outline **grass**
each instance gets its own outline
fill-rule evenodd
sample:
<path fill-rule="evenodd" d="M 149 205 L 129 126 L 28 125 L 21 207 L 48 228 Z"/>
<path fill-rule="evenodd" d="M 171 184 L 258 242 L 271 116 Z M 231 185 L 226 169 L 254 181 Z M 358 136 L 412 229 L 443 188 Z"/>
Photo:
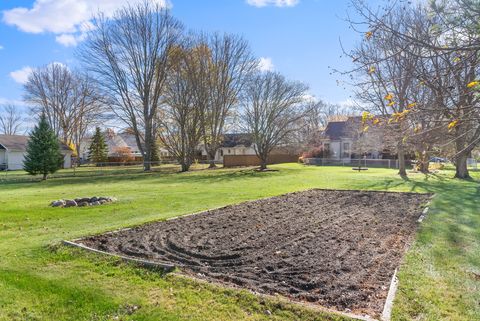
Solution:
<path fill-rule="evenodd" d="M 420 228 L 416 242 L 408 252 L 399 273 L 400 284 L 394 306 L 393 320 L 480 320 L 480 189 L 478 173 L 474 173 L 476 180 L 462 181 L 450 179 L 453 174 L 450 170 L 434 175 L 411 174 L 408 180 L 399 179 L 394 170 L 374 169 L 359 174 L 346 167 L 305 167 L 295 164 L 271 166 L 279 171 L 262 173 L 241 169 L 202 170 L 180 174 L 168 168 L 149 174 L 127 171 L 123 173 L 115 168 L 113 175 L 74 176 L 67 170 L 48 182 L 32 182 L 22 172 L 0 182 L 0 320 L 277 320 L 340 320 L 340 317 L 286 303 L 282 300 L 260 298 L 246 291 L 233 290 L 191 280 L 174 275 L 166 275 L 134 267 L 117 260 L 59 246 L 60 241 L 202 210 L 214 207 L 311 188 L 390 190 L 436 193 L 429 215 Z M 118 197 L 118 203 L 98 207 L 58 209 L 48 207 L 49 202 L 56 199 L 95 195 Z"/>

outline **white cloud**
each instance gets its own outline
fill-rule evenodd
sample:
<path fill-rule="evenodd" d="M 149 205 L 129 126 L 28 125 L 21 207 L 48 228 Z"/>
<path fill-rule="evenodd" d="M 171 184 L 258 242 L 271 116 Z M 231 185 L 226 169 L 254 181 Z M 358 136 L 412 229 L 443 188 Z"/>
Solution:
<path fill-rule="evenodd" d="M 90 20 L 97 12 L 103 12 L 106 17 L 111 17 L 115 11 L 124 6 L 130 4 L 142 3 L 145 0 L 39 0 L 35 0 L 31 8 L 19 7 L 3 11 L 3 21 L 8 24 L 15 26 L 22 31 L 36 34 L 50 32 L 58 35 L 55 40 L 63 45 L 68 46 L 74 46 L 84 38 L 84 33 L 88 30 L 91 25 Z M 171 7 L 170 0 L 151 0 L 163 7 Z"/>
<path fill-rule="evenodd" d="M 18 83 L 23 84 L 24 84 L 28 81 L 28 77 L 29 77 L 33 69 L 31 67 L 27 66 L 24 67 L 18 70 L 10 72 L 10 74 L 9 74 L 12 79 Z"/>
<path fill-rule="evenodd" d="M 278 7 L 292 7 L 297 5 L 300 1 L 301 0 L 247 0 L 246 2 L 250 5 L 257 7 L 263 7 L 271 5 Z"/>
<path fill-rule="evenodd" d="M 1 44 L 0 46 L 0 50 L 3 50 L 4 48 Z"/>
<path fill-rule="evenodd" d="M 271 58 L 265 57 L 261 57 L 259 60 L 258 64 L 258 68 L 261 72 L 272 71 L 274 70 L 274 65 Z"/>

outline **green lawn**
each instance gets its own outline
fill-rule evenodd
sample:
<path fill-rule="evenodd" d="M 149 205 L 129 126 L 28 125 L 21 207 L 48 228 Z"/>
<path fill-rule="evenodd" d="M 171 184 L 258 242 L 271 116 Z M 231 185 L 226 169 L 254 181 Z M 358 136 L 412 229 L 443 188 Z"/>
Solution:
<path fill-rule="evenodd" d="M 59 177 L 46 182 L 31 182 L 22 174 L 13 175 L 14 179 L 0 180 L 0 320 L 301 320 L 320 320 L 337 318 L 279 300 L 262 299 L 244 291 L 225 289 L 173 275 L 164 275 L 125 264 L 116 260 L 59 246 L 60 241 L 202 210 L 223 205 L 311 188 L 391 190 L 437 193 L 426 221 L 422 224 L 415 244 L 408 253 L 399 273 L 400 283 L 394 307 L 394 320 L 480 320 L 480 196 L 479 173 L 473 173 L 477 181 L 464 182 L 450 179 L 453 173 L 448 171 L 435 175 L 412 174 L 406 181 L 397 177 L 394 170 L 376 169 L 358 173 L 347 167 L 305 167 L 295 164 L 271 166 L 278 172 L 257 173 L 247 169 L 201 171 L 179 174 L 167 168 L 148 174 L 133 172 L 121 175 L 117 168 L 111 175 L 69 177 L 71 173 L 65 172 Z M 95 195 L 117 197 L 119 201 L 115 204 L 86 208 L 54 209 L 47 206 L 54 199 Z"/>

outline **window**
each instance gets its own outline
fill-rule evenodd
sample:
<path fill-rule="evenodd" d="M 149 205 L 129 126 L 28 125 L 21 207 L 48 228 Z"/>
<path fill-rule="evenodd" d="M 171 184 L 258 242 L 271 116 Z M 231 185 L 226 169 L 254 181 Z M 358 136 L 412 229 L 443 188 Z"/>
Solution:
<path fill-rule="evenodd" d="M 220 149 L 220 156 L 224 157 L 222 156 L 224 156 L 224 152 L 223 149 Z"/>
<path fill-rule="evenodd" d="M 342 157 L 345 158 L 349 158 L 350 156 L 350 143 L 343 143 L 343 153 Z"/>
<path fill-rule="evenodd" d="M 328 143 L 324 143 L 324 149 L 327 151 L 331 150 L 330 149 L 330 144 Z"/>

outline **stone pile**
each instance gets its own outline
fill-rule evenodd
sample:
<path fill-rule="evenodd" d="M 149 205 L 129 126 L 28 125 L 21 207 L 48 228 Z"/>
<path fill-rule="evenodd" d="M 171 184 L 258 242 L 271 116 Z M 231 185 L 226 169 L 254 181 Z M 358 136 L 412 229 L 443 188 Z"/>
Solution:
<path fill-rule="evenodd" d="M 95 197 L 87 198 L 81 198 L 61 200 L 58 200 L 51 202 L 50 206 L 55 207 L 62 207 L 66 208 L 71 207 L 80 207 L 93 206 L 102 205 L 108 203 L 116 202 L 118 200 L 114 197 L 99 197 L 93 196 Z"/>

